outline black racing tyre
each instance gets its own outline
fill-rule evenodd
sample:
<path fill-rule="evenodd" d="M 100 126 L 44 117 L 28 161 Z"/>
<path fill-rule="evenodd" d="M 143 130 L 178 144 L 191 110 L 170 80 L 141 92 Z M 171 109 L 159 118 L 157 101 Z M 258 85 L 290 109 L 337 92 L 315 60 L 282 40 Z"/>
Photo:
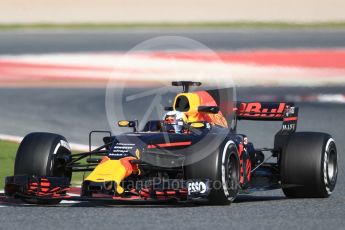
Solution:
<path fill-rule="evenodd" d="M 298 132 L 291 135 L 285 148 L 282 154 L 280 163 L 281 169 L 281 179 L 283 191 L 286 196 L 290 198 L 325 198 L 330 196 L 336 185 L 338 168 L 337 165 L 337 150 L 335 142 L 331 136 L 325 133 L 305 132 Z"/>
<path fill-rule="evenodd" d="M 239 191 L 239 183 L 240 165 L 237 147 L 232 140 L 228 140 L 221 145 L 218 149 L 208 156 L 200 161 L 185 167 L 185 176 L 187 180 L 194 179 L 211 179 L 210 192 L 207 198 L 207 204 L 214 205 L 228 205 L 232 203 L 235 199 Z"/>
<path fill-rule="evenodd" d="M 72 174 L 71 171 L 66 170 L 64 166 L 61 161 L 61 159 L 68 159 L 71 154 L 70 148 L 68 143 L 64 137 L 56 134 L 50 133 L 31 133 L 24 137 L 24 138 L 20 145 L 16 155 L 14 170 L 14 175 L 33 175 L 37 176 L 58 177 L 66 177 L 70 179 Z M 42 204 L 56 204 L 60 202 L 60 200 L 46 200 L 28 199 L 23 200 L 29 203 Z"/>

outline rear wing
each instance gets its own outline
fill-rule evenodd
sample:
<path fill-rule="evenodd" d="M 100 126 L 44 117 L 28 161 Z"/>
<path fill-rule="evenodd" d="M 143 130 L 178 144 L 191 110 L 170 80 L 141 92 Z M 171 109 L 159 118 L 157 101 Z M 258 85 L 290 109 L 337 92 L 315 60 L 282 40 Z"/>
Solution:
<path fill-rule="evenodd" d="M 298 107 L 295 107 L 294 103 L 288 102 L 237 102 L 235 110 L 237 120 L 247 120 L 270 121 L 283 121 L 281 133 L 288 133 L 295 132 L 297 127 L 298 113 Z"/>
<path fill-rule="evenodd" d="M 281 130 L 278 132 L 281 134 L 289 134 L 296 131 L 297 126 L 298 114 L 298 109 L 293 103 L 289 102 L 234 102 L 235 92 L 233 88 L 212 88 L 205 87 L 203 91 L 207 92 L 213 99 L 217 105 L 219 110 L 222 114 L 230 126 L 230 130 L 236 131 L 237 120 L 247 120 L 270 121 L 283 121 L 283 125 Z M 183 81 L 181 82 L 173 82 L 172 84 L 175 86 L 183 86 L 183 92 L 188 92 L 190 86 L 201 86 L 201 82 L 191 82 Z"/>

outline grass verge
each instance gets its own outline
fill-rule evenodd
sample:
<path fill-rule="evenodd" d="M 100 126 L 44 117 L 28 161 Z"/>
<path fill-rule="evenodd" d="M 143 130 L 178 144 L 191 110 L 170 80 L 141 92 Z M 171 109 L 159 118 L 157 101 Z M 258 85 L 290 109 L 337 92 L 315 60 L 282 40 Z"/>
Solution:
<path fill-rule="evenodd" d="M 19 145 L 18 143 L 11 142 L 0 140 L 0 189 L 1 191 L 4 187 L 5 177 L 13 175 L 14 167 L 15 156 Z M 72 180 L 72 186 L 75 186 L 80 185 L 83 178 L 83 173 L 81 172 L 76 172 L 78 173 L 73 173 Z"/>
<path fill-rule="evenodd" d="M 99 23 L 95 24 L 89 23 L 56 24 L 52 23 L 23 24 L 0 24 L 0 30 L 26 30 L 35 29 L 44 30 L 65 29 L 69 30 L 82 29 L 115 29 L 113 30 L 120 29 L 209 29 L 230 29 L 243 28 L 266 29 L 345 29 L 345 21 L 325 22 L 298 23 L 284 22 L 263 22 L 241 21 L 236 22 L 211 22 L 189 23 Z"/>
<path fill-rule="evenodd" d="M 5 177 L 8 176 L 13 175 L 14 165 L 15 155 L 18 147 L 18 143 L 9 142 L 0 140 L 0 189 L 1 191 L 4 187 Z"/>

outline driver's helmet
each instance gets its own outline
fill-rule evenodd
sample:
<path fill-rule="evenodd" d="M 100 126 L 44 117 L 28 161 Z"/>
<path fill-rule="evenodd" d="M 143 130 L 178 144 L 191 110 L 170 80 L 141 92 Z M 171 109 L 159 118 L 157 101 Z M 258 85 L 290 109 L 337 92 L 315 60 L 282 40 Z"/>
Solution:
<path fill-rule="evenodd" d="M 163 118 L 163 121 L 165 125 L 166 129 L 167 132 L 182 133 L 184 125 L 187 120 L 186 116 L 184 113 L 177 111 L 170 111 L 166 113 Z"/>

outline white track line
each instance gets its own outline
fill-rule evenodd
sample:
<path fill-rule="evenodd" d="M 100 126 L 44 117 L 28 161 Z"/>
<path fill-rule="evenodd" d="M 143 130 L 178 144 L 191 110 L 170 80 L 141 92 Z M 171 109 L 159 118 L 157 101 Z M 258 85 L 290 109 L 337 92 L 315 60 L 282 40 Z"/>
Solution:
<path fill-rule="evenodd" d="M 4 190 L 0 190 L 0 194 L 4 194 Z M 6 206 L 0 205 L 0 208 L 9 207 L 7 206 Z"/>
<path fill-rule="evenodd" d="M 62 204 L 72 204 L 81 203 L 78 201 L 73 201 L 67 200 L 63 200 L 59 203 Z"/>
<path fill-rule="evenodd" d="M 19 143 L 23 140 L 23 137 L 19 136 L 3 134 L 0 134 L 0 140 L 9 141 Z M 69 143 L 72 150 L 77 151 L 89 151 L 89 147 L 90 146 L 81 144 L 73 143 Z M 92 149 L 97 148 L 94 146 L 92 146 Z"/>

